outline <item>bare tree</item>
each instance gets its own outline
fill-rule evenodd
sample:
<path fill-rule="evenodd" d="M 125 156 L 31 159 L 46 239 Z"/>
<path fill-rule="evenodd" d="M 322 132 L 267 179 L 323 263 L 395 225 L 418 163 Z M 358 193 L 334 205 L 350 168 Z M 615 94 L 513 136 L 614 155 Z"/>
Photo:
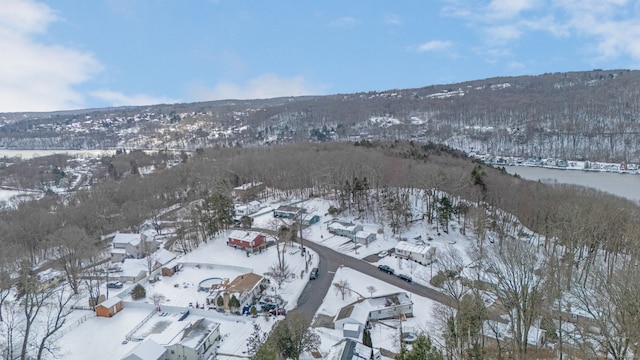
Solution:
<path fill-rule="evenodd" d="M 278 288 L 281 288 L 282 284 L 291 278 L 292 272 L 287 263 L 274 263 L 269 269 L 268 275 L 272 277 L 278 286 Z"/>
<path fill-rule="evenodd" d="M 46 353 L 56 356 L 56 348 L 55 343 L 52 339 L 57 332 L 63 327 L 66 322 L 68 316 L 72 310 L 70 304 L 75 297 L 73 292 L 66 291 L 65 284 L 54 290 L 54 294 L 44 305 L 44 313 L 41 314 L 39 321 L 39 328 L 36 333 L 38 341 L 37 355 L 36 359 L 41 360 Z"/>
<path fill-rule="evenodd" d="M 534 244 L 520 240 L 505 240 L 501 249 L 494 247 L 488 247 L 486 269 L 491 287 L 499 302 L 507 309 L 510 322 L 511 332 L 513 336 L 513 351 L 516 359 L 524 359 L 527 351 L 527 342 L 529 330 L 539 316 L 545 300 L 544 287 L 546 276 L 545 270 L 547 259 Z"/>
<path fill-rule="evenodd" d="M 334 289 L 335 287 L 336 294 L 340 294 L 342 297 L 343 301 L 346 295 L 351 295 L 351 286 L 348 280 L 344 279 L 343 279 L 333 283 Z"/>
<path fill-rule="evenodd" d="M 56 230 L 50 237 L 54 249 L 53 253 L 56 259 L 56 264 L 63 272 L 74 294 L 78 294 L 79 290 L 81 273 L 86 259 L 90 259 L 97 249 L 92 243 L 84 229 L 72 225 Z"/>
<path fill-rule="evenodd" d="M 369 285 L 368 287 L 367 285 L 366 291 L 370 293 L 370 297 L 373 297 L 373 295 L 376 291 L 377 293 L 377 288 L 375 286 L 371 285 Z"/>

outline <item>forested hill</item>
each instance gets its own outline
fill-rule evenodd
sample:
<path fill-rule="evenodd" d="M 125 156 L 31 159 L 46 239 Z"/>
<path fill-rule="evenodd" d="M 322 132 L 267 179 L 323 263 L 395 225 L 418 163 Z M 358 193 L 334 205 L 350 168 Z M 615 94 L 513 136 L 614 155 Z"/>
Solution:
<path fill-rule="evenodd" d="M 252 146 L 307 141 L 341 141 L 367 139 L 411 139 L 446 144 L 456 149 L 501 155 L 548 157 L 579 160 L 640 162 L 640 88 L 640 71 L 624 70 L 595 70 L 591 71 L 545 74 L 536 76 L 502 77 L 445 85 L 432 85 L 421 88 L 320 96 L 295 97 L 264 100 L 220 101 L 198 103 L 86 110 L 48 113 L 0 113 L 0 147 L 22 149 L 88 148 L 171 149 L 193 150 L 217 145 L 234 146 Z"/>

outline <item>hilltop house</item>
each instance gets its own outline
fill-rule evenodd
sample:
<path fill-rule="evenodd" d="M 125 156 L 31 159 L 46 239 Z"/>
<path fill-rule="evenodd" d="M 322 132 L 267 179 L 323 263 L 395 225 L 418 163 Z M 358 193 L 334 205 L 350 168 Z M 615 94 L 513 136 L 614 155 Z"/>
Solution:
<path fill-rule="evenodd" d="M 364 230 L 363 229 L 362 225 L 358 224 L 349 223 L 341 221 L 334 221 L 328 224 L 327 228 L 330 233 L 338 235 L 347 237 L 353 240 L 355 240 L 357 232 Z"/>
<path fill-rule="evenodd" d="M 239 248 L 243 249 L 248 252 L 255 252 L 260 250 L 266 247 L 266 236 L 260 232 L 237 230 L 233 230 L 229 236 L 227 244 L 235 248 Z"/>
<path fill-rule="evenodd" d="M 413 316 L 413 303 L 407 293 L 402 292 L 381 296 L 361 299 L 344 307 L 339 311 L 334 320 L 335 329 L 343 329 L 343 337 L 359 338 L 362 331 L 369 321 Z"/>
<path fill-rule="evenodd" d="M 155 241 L 144 234 L 126 233 L 117 233 L 112 241 L 111 258 L 111 262 L 121 262 L 128 258 L 134 258 L 138 259 L 143 257 L 150 253 L 154 252 L 157 248 Z"/>

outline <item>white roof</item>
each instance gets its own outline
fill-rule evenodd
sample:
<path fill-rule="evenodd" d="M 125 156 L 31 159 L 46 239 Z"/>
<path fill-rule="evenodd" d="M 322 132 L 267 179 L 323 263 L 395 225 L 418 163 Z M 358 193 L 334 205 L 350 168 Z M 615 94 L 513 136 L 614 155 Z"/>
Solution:
<path fill-rule="evenodd" d="M 234 190 L 245 190 L 250 189 L 254 187 L 262 185 L 262 183 L 261 182 L 258 182 L 254 183 L 246 183 L 234 188 Z"/>
<path fill-rule="evenodd" d="M 404 241 L 400 241 L 395 247 L 396 251 L 397 250 L 414 253 L 427 255 L 430 248 L 430 246 L 426 245 L 422 245 L 414 244 Z"/>
<path fill-rule="evenodd" d="M 102 306 L 108 308 L 109 308 L 115 305 L 121 301 L 120 297 L 114 296 L 106 300 L 99 304 L 97 305 Z"/>
<path fill-rule="evenodd" d="M 122 272 L 118 276 L 131 277 L 137 277 L 142 271 L 146 272 L 148 269 L 148 267 L 145 259 L 125 259 L 122 265 Z"/>
<path fill-rule="evenodd" d="M 355 236 L 357 237 L 355 238 L 366 238 L 371 235 L 375 235 L 375 233 L 364 231 L 358 231 Z"/>
<path fill-rule="evenodd" d="M 154 341 L 150 339 L 147 339 L 141 343 L 124 356 L 123 359 L 129 359 L 152 360 L 157 360 L 163 358 L 166 351 L 164 347 Z"/>
<path fill-rule="evenodd" d="M 113 244 L 130 244 L 134 246 L 138 245 L 140 243 L 141 239 L 141 234 L 127 233 L 117 233 L 114 238 L 113 240 Z"/>
<path fill-rule="evenodd" d="M 354 323 L 347 323 L 343 326 L 343 330 L 350 331 L 354 331 L 358 332 L 359 330 L 359 325 Z"/>
<path fill-rule="evenodd" d="M 176 258 L 176 255 L 170 251 L 163 248 L 161 248 L 156 252 L 155 257 L 155 261 L 159 263 L 160 265 L 164 265 Z"/>
<path fill-rule="evenodd" d="M 249 242 L 256 239 L 257 235 L 258 236 L 262 234 L 259 232 L 249 231 L 235 230 L 230 233 L 229 238 L 237 239 L 238 240 L 247 241 Z"/>
<path fill-rule="evenodd" d="M 329 226 L 330 229 L 340 229 L 348 231 L 350 231 L 358 226 L 357 224 L 347 223 L 337 221 L 332 223 Z"/>

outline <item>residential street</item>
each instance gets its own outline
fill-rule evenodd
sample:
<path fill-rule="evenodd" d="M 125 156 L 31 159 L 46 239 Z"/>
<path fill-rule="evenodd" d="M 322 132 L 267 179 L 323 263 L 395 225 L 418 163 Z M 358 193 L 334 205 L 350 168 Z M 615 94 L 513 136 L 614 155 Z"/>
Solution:
<path fill-rule="evenodd" d="M 319 274 L 318 279 L 309 281 L 298 300 L 297 308 L 291 311 L 301 312 L 311 319 L 319 308 L 326 294 L 331 288 L 336 270 L 342 265 L 394 285 L 408 292 L 419 295 L 449 306 L 453 306 L 454 302 L 452 298 L 433 289 L 414 283 L 409 283 L 400 279 L 396 276 L 381 272 L 377 267 L 365 261 L 342 254 L 334 250 L 317 243 L 309 241 L 304 241 L 304 246 L 313 250 L 319 255 Z M 256 228 L 252 230 L 273 234 L 273 230 Z M 308 272 L 304 275 L 308 276 Z"/>

